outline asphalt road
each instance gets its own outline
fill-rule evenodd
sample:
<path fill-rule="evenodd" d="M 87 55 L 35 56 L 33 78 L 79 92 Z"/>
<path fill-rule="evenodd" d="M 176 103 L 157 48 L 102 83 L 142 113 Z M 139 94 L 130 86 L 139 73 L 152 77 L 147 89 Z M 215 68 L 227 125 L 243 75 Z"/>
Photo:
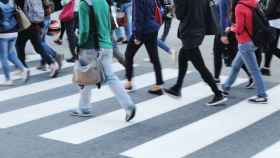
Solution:
<path fill-rule="evenodd" d="M 280 152 L 280 122 L 280 101 L 279 97 L 280 91 L 279 82 L 280 72 L 278 58 L 273 60 L 271 77 L 264 77 L 270 97 L 270 103 L 266 105 L 255 105 L 247 103 L 247 98 L 253 97 L 256 91 L 243 88 L 247 81 L 246 77 L 242 71 L 227 103 L 218 107 L 208 107 L 204 104 L 211 98 L 212 94 L 210 90 L 190 64 L 190 71 L 185 80 L 182 99 L 175 99 L 165 95 L 159 97 L 148 94 L 147 91 L 154 82 L 154 75 L 150 63 L 146 61 L 147 55 L 143 47 L 136 56 L 135 75 L 136 91 L 129 94 L 139 109 L 135 120 L 130 123 L 124 123 L 124 113 L 108 88 L 104 86 L 101 90 L 93 90 L 92 107 L 94 118 L 78 118 L 69 116 L 69 110 L 77 106 L 79 97 L 77 88 L 71 82 L 72 64 L 65 64 L 62 72 L 57 79 L 48 79 L 48 73 L 35 70 L 35 66 L 39 64 L 37 56 L 32 53 L 32 49 L 28 45 L 29 59 L 29 65 L 32 70 L 32 79 L 25 85 L 19 85 L 12 87 L 0 87 L 0 158 L 125 158 L 129 157 L 138 158 L 268 158 L 279 158 Z M 168 87 L 175 83 L 177 74 L 177 66 L 169 55 L 160 50 L 160 55 L 165 81 L 164 87 Z M 212 53 L 213 37 L 206 37 L 201 48 L 205 61 L 211 71 L 213 70 L 213 57 Z M 180 41 L 176 38 L 176 33 L 178 22 L 175 21 L 168 39 L 167 44 L 174 49 L 179 50 L 181 45 Z M 66 41 L 62 47 L 52 44 L 53 37 L 49 37 L 49 43 L 59 52 L 69 57 Z M 124 81 L 124 68 L 114 62 L 115 70 L 120 79 Z M 230 68 L 225 68 L 222 75 L 226 77 Z M 120 49 L 125 50 L 124 44 Z"/>

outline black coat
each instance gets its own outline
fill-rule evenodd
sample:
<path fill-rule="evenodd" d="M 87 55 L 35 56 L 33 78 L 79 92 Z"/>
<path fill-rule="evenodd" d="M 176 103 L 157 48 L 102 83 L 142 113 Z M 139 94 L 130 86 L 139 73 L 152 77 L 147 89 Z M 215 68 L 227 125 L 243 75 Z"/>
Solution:
<path fill-rule="evenodd" d="M 265 12 L 268 18 L 271 19 L 276 19 L 280 18 L 280 0 L 269 0 L 268 6 Z"/>
<path fill-rule="evenodd" d="M 208 0 L 176 0 L 174 1 L 175 5 L 175 12 L 177 17 L 180 21 L 180 23 L 178 31 L 178 37 L 182 40 L 183 44 L 184 49 L 191 49 L 200 46 L 204 38 L 206 30 L 206 26 L 205 19 L 207 15 L 207 12 Z"/>

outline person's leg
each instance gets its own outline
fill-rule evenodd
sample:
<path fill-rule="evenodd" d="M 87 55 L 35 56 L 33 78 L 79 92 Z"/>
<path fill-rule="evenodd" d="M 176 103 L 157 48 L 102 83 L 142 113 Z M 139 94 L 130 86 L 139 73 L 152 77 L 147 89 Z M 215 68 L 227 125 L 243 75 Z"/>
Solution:
<path fill-rule="evenodd" d="M 230 91 L 231 88 L 236 79 L 241 68 L 244 63 L 241 56 L 241 52 L 239 52 L 243 50 L 239 50 L 233 61 L 231 70 L 230 71 L 229 75 L 227 79 L 223 85 L 222 87 L 224 91 Z"/>
<path fill-rule="evenodd" d="M 213 48 L 214 52 L 214 76 L 215 80 L 219 81 L 217 80 L 219 80 L 222 69 L 222 50 L 223 52 L 222 47 L 222 45 L 220 41 L 220 36 L 215 36 L 214 45 L 214 50 Z"/>
<path fill-rule="evenodd" d="M 77 38 L 75 34 L 75 21 L 73 20 L 70 21 L 65 23 L 67 38 L 68 38 L 70 53 L 71 51 L 72 58 L 71 62 L 72 62 L 77 58 L 76 51 Z"/>
<path fill-rule="evenodd" d="M 2 69 L 4 74 L 5 80 L 7 81 L 11 80 L 10 73 L 10 67 L 8 61 L 8 40 L 6 39 L 0 39 L 0 60 L 2 65 Z"/>
<path fill-rule="evenodd" d="M 242 49 L 241 54 L 241 56 L 243 60 L 250 72 L 253 77 L 256 84 L 257 92 L 257 96 L 262 97 L 267 97 L 267 95 L 265 91 L 265 88 L 263 80 L 261 76 L 260 70 L 258 65 L 256 57 L 254 53 L 254 47 L 253 43 L 248 43 L 243 45 L 242 46 L 241 44 L 240 49 Z"/>
<path fill-rule="evenodd" d="M 210 86 L 212 90 L 215 94 L 217 96 L 221 96 L 221 92 L 218 88 L 212 75 L 206 66 L 203 59 L 200 51 L 198 47 L 190 50 L 189 51 L 190 55 L 189 56 L 191 57 L 189 57 L 192 63 L 196 69 L 197 69 L 201 76 L 204 81 L 205 82 Z"/>
<path fill-rule="evenodd" d="M 184 80 L 188 67 L 189 56 L 188 53 L 189 53 L 186 49 L 182 48 L 181 48 L 179 53 L 178 62 L 178 76 L 177 81 L 174 87 L 175 87 L 179 90 L 181 90 L 181 89 L 183 85 Z"/>
<path fill-rule="evenodd" d="M 66 27 L 64 22 L 61 22 L 61 29 L 59 37 L 60 40 L 63 40 L 63 37 L 66 30 Z"/>
<path fill-rule="evenodd" d="M 8 55 L 9 61 L 11 61 L 16 67 L 17 68 L 23 71 L 26 69 L 25 67 L 19 59 L 16 53 L 15 47 L 16 39 L 15 37 L 15 39 L 11 39 L 8 44 L 8 53 L 9 51 Z"/>
<path fill-rule="evenodd" d="M 263 49 L 257 49 L 255 52 L 256 60 L 259 67 L 261 66 L 262 60 L 262 55 Z"/>
<path fill-rule="evenodd" d="M 156 85 L 162 85 L 164 83 L 162 75 L 161 65 L 158 54 L 158 50 L 157 46 L 158 44 L 157 39 L 158 33 L 156 32 L 151 34 L 146 37 L 147 38 L 144 42 L 146 48 L 149 56 L 150 58 L 150 60 L 153 65 L 156 77 Z"/>
<path fill-rule="evenodd" d="M 126 68 L 126 75 L 128 82 L 131 82 L 132 80 L 133 75 L 133 71 L 134 57 L 138 50 L 141 46 L 143 44 L 137 45 L 134 43 L 134 39 L 132 38 L 131 38 L 128 43 L 125 54 Z"/>
<path fill-rule="evenodd" d="M 118 102 L 120 103 L 121 107 L 127 111 L 134 107 L 134 104 L 132 100 L 126 92 L 122 84 L 116 75 L 114 74 L 112 66 L 112 53 L 113 53 L 111 49 L 103 49 L 101 53 L 102 55 L 101 61 L 103 66 L 106 80 L 106 82 L 109 86 L 114 94 Z"/>
<path fill-rule="evenodd" d="M 29 39 L 30 36 L 27 30 L 26 30 L 19 32 L 18 35 L 16 42 L 16 49 L 18 57 L 25 67 L 28 67 L 25 61 L 25 48 L 26 44 Z"/>
<path fill-rule="evenodd" d="M 163 41 L 165 41 L 169 33 L 171 26 L 172 22 L 172 18 L 165 17 L 164 20 L 164 30 L 162 35 L 160 39 Z"/>
<path fill-rule="evenodd" d="M 113 34 L 111 35 L 113 46 L 113 56 L 117 59 L 119 63 L 123 65 L 125 68 L 125 58 L 123 53 L 121 53 L 119 48 L 117 44 L 116 38 Z"/>

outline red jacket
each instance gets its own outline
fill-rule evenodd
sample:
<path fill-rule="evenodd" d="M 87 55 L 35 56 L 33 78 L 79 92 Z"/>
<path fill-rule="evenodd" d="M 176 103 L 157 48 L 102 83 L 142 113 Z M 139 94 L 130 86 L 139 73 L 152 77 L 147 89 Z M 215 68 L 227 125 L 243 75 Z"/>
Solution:
<path fill-rule="evenodd" d="M 253 33 L 253 16 L 252 8 L 256 8 L 255 7 L 257 6 L 257 1 L 255 0 L 240 0 L 235 9 L 235 22 L 236 22 L 232 27 L 232 31 L 236 33 L 236 37 L 239 44 L 243 44 L 252 41 L 251 37 Z M 244 4 L 249 5 L 247 6 L 244 5 Z M 251 8 L 248 7 L 248 6 L 253 7 Z M 240 3 L 244 3 L 242 4 Z M 250 36 L 249 34 L 250 32 Z"/>

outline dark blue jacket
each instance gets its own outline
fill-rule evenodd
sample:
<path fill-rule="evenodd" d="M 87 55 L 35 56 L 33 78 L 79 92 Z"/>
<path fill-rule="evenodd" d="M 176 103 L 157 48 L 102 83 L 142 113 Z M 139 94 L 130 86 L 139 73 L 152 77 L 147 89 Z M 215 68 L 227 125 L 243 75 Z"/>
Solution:
<path fill-rule="evenodd" d="M 220 25 L 222 29 L 223 33 L 225 30 L 225 29 L 231 25 L 230 22 L 230 15 L 229 17 L 230 9 L 230 0 L 220 0 L 218 5 L 219 11 L 218 10 L 219 14 L 219 17 Z"/>
<path fill-rule="evenodd" d="M 155 13 L 156 1 L 154 0 L 133 0 L 133 11 L 132 15 L 133 31 L 133 36 L 138 39 L 141 40 L 142 40 L 146 37 L 145 36 L 151 33 L 158 32 L 159 28 L 160 28 L 160 24 L 157 23 L 155 19 Z"/>

